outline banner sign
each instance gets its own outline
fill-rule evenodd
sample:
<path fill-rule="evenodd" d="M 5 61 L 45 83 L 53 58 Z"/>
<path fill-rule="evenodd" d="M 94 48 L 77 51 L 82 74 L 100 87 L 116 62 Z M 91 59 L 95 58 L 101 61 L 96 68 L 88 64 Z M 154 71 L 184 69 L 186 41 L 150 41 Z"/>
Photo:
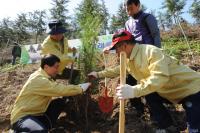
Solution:
<path fill-rule="evenodd" d="M 20 61 L 20 63 L 25 64 L 37 63 L 39 62 L 41 58 L 40 54 L 41 48 L 41 44 L 32 44 L 30 45 L 23 45 L 22 47 L 22 51 Z"/>
<path fill-rule="evenodd" d="M 20 61 L 20 63 L 25 64 L 38 63 L 40 61 L 41 57 L 40 52 L 41 54 L 41 44 L 31 44 L 29 45 L 23 45 L 22 47 L 22 51 Z M 98 37 L 98 41 L 96 45 L 99 50 L 101 51 L 106 47 L 111 44 L 112 38 L 112 34 L 108 34 L 110 35 L 103 35 Z M 74 47 L 78 49 L 82 44 L 81 40 L 79 39 L 74 39 L 72 40 L 68 40 L 69 47 L 73 48 Z"/>

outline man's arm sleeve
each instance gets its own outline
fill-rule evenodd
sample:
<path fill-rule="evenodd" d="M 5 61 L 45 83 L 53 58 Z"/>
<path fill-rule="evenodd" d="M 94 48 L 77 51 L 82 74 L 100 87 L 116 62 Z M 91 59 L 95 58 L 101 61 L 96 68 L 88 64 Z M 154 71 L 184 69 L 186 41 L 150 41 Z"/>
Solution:
<path fill-rule="evenodd" d="M 135 86 L 136 90 L 136 96 L 138 97 L 147 95 L 153 92 L 155 92 L 160 89 L 168 82 L 169 78 L 169 69 L 168 67 L 170 62 L 170 58 L 169 57 L 164 55 L 161 50 L 157 49 L 149 54 L 149 64 L 148 68 L 150 72 L 150 76 L 145 79 L 142 79 L 139 83 L 139 84 Z"/>
<path fill-rule="evenodd" d="M 120 72 L 120 66 L 116 66 L 116 67 L 108 69 L 106 69 L 97 73 L 98 77 L 101 78 L 105 77 L 112 78 L 119 76 Z"/>
<path fill-rule="evenodd" d="M 161 46 L 160 33 L 157 22 L 156 18 L 152 15 L 150 15 L 146 18 L 146 22 L 148 27 L 150 31 L 151 36 L 152 36 L 154 41 L 154 45 L 160 48 Z"/>
<path fill-rule="evenodd" d="M 41 78 L 35 79 L 31 85 L 31 86 L 29 87 L 33 89 L 33 93 L 40 95 L 56 97 L 61 96 L 72 96 L 77 95 L 82 93 L 82 88 L 78 85 L 66 85 L 52 81 L 46 78 L 42 77 Z"/>

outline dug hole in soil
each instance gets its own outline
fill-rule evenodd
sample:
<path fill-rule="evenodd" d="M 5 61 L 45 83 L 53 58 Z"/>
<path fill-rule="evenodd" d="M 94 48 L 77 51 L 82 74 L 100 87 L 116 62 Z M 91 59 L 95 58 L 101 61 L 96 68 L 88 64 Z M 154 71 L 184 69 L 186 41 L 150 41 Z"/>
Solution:
<path fill-rule="evenodd" d="M 119 104 L 118 100 L 114 96 L 114 101 L 112 111 L 109 113 L 104 113 L 99 109 L 98 102 L 98 97 L 104 95 L 104 88 L 101 86 L 104 85 L 104 80 L 99 80 L 100 84 L 97 92 L 95 93 L 89 91 L 83 95 L 67 98 L 69 99 L 64 111 L 59 117 L 57 127 L 50 132 L 67 133 L 118 133 L 119 113 Z M 39 64 L 33 64 L 31 65 L 27 65 L 24 67 L 20 67 L 14 70 L 7 72 L 0 72 L 0 101 L 1 99 L 0 106 L 0 132 L 8 132 L 10 127 L 9 123 L 10 113 L 12 109 L 13 104 L 21 89 L 31 73 L 38 69 Z M 125 133 L 154 133 L 156 126 L 155 122 L 151 121 L 149 113 L 147 107 L 144 116 L 139 117 L 134 108 L 131 107 L 128 101 L 126 101 L 127 105 L 125 109 Z M 181 131 L 185 130 L 186 126 L 185 119 L 185 113 L 180 106 L 173 107 L 175 106 L 166 105 L 174 119 L 174 125 Z M 111 89 L 111 96 L 113 96 L 116 87 L 119 81 L 119 77 L 109 80 L 108 84 L 108 88 Z M 112 66 L 118 62 L 116 58 L 110 55 L 109 60 L 110 58 L 111 62 L 108 66 Z M 194 64 L 196 69 L 200 68 L 198 64 L 197 68 Z"/>

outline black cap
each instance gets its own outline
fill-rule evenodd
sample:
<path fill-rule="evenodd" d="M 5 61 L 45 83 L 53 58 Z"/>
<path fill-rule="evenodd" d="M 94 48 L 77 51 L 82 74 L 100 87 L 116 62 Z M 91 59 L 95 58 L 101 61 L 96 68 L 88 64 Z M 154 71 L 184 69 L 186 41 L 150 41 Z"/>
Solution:
<path fill-rule="evenodd" d="M 55 26 L 62 26 L 63 25 L 61 21 L 59 20 L 53 19 L 55 20 L 51 20 L 48 24 L 49 28 L 51 29 Z"/>
<path fill-rule="evenodd" d="M 49 33 L 51 35 L 62 34 L 66 32 L 67 31 L 65 27 L 63 25 L 61 21 L 59 20 L 53 19 L 55 20 L 51 20 L 48 24 L 50 30 Z"/>

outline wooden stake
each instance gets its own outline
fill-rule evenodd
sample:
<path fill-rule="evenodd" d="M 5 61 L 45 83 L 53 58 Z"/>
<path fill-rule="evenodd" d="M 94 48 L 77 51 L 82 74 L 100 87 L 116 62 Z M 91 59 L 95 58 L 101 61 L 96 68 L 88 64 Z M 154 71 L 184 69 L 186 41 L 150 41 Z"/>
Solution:
<path fill-rule="evenodd" d="M 122 85 L 126 84 L 126 54 L 125 52 L 121 52 L 120 55 L 120 84 Z M 125 114 L 124 110 L 125 102 L 124 100 L 120 100 L 120 104 L 119 117 L 119 133 L 124 133 L 125 131 L 124 132 L 125 128 L 124 130 L 125 126 Z"/>

